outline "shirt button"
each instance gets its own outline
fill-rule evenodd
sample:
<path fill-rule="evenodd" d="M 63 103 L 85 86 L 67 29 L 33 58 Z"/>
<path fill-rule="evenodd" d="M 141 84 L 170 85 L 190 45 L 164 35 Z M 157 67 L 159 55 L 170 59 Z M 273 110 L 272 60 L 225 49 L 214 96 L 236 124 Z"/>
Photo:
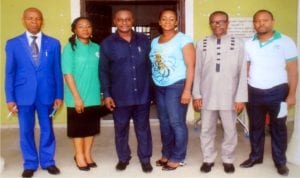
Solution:
<path fill-rule="evenodd" d="M 134 89 L 134 91 L 138 91 L 138 89 Z"/>
<path fill-rule="evenodd" d="M 131 58 L 134 58 L 134 56 L 131 56 Z"/>
<path fill-rule="evenodd" d="M 136 80 L 136 78 L 133 78 L 133 80 Z"/>
<path fill-rule="evenodd" d="M 134 69 L 135 69 L 135 66 L 131 67 Z"/>

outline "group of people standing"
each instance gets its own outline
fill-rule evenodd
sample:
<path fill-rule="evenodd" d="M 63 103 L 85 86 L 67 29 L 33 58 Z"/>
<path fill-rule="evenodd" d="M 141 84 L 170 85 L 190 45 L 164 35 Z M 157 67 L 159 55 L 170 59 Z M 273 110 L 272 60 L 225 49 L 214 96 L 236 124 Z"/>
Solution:
<path fill-rule="evenodd" d="M 6 71 L 5 86 L 7 105 L 10 112 L 18 114 L 20 130 L 20 144 L 24 161 L 22 177 L 32 177 L 39 165 L 51 174 L 59 174 L 60 170 L 56 166 L 54 159 L 55 141 L 51 119 L 49 116 L 54 109 L 61 107 L 63 99 L 63 77 L 65 81 L 64 97 L 67 108 L 67 136 L 72 138 L 74 146 L 74 161 L 79 170 L 86 171 L 98 166 L 92 156 L 94 136 L 100 133 L 100 105 L 104 104 L 112 113 L 114 123 L 116 152 L 119 160 L 115 170 L 125 170 L 131 160 L 131 151 L 128 142 L 130 121 L 132 118 L 137 139 L 137 154 L 144 172 L 151 172 L 152 141 L 149 118 L 150 104 L 153 97 L 150 88 L 154 88 L 154 95 L 159 120 L 162 145 L 161 156 L 154 164 L 167 171 L 173 170 L 185 164 L 187 148 L 188 132 L 186 118 L 188 104 L 192 99 L 195 110 L 201 111 L 201 130 L 200 137 L 203 162 L 200 170 L 205 173 L 210 172 L 217 155 L 215 144 L 217 118 L 221 119 L 224 131 L 224 138 L 222 142 L 222 159 L 225 173 L 234 173 L 235 150 L 237 143 L 236 116 L 244 109 L 246 101 L 250 122 L 250 131 L 251 153 L 248 160 L 242 163 L 240 167 L 250 167 L 263 161 L 264 124 L 266 113 L 270 115 L 271 120 L 272 154 L 278 173 L 282 175 L 288 175 L 285 153 L 287 146 L 286 114 L 277 115 L 280 111 L 294 105 L 296 100 L 297 72 L 297 51 L 295 45 L 289 37 L 273 30 L 274 19 L 272 13 L 266 10 L 257 11 L 253 17 L 254 28 L 258 33 L 244 44 L 242 40 L 227 33 L 229 18 L 226 12 L 220 11 L 213 12 L 208 19 L 213 34 L 200 40 L 195 50 L 192 38 L 177 30 L 178 21 L 176 11 L 168 8 L 160 12 L 158 21 L 161 34 L 150 42 L 146 35 L 133 31 L 134 14 L 129 9 L 120 9 L 114 14 L 113 21 L 118 30 L 105 39 L 100 46 L 91 40 L 93 27 L 90 20 L 85 17 L 77 17 L 70 26 L 73 33 L 60 56 L 60 46 L 59 41 L 40 32 L 43 22 L 42 12 L 35 8 L 27 8 L 23 14 L 23 23 L 26 29 L 25 33 L 8 41 L 6 47 Z M 40 126 L 40 148 L 36 148 L 34 140 L 35 112 L 37 112 Z"/>

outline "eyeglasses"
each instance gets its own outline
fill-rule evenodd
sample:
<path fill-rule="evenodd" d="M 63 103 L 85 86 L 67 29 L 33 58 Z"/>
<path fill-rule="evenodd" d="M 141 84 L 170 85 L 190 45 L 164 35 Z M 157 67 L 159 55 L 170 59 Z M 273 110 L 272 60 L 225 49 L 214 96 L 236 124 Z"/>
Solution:
<path fill-rule="evenodd" d="M 210 21 L 210 25 L 215 25 L 213 26 L 219 25 L 223 25 L 227 23 L 229 21 L 225 20 L 221 20 L 217 21 Z"/>

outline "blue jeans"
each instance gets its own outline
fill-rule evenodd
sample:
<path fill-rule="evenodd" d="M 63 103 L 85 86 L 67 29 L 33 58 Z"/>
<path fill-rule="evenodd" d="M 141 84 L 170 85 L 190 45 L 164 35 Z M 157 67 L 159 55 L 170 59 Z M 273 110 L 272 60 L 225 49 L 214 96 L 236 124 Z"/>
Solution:
<path fill-rule="evenodd" d="M 184 86 L 184 79 L 169 86 L 164 87 L 156 86 L 156 97 L 158 117 L 160 122 L 160 128 L 162 144 L 162 157 L 166 158 L 170 161 L 175 162 L 179 162 L 184 160 L 186 155 L 187 148 L 188 132 L 186 123 L 186 119 L 187 105 L 185 104 L 181 104 L 180 101 L 182 93 Z"/>
<path fill-rule="evenodd" d="M 281 118 L 277 118 L 280 108 L 280 102 L 285 101 L 288 93 L 288 84 L 283 84 L 277 86 L 270 89 L 263 90 L 251 87 L 251 86 L 248 87 L 249 95 L 249 101 L 247 105 L 247 110 L 249 117 L 250 131 L 250 135 L 251 149 L 250 158 L 256 160 L 263 159 L 264 148 L 265 132 L 265 119 L 267 112 L 270 117 L 270 128 L 272 151 L 272 156 L 276 166 L 286 165 L 286 157 L 285 155 L 287 147 L 287 137 L 286 116 Z"/>

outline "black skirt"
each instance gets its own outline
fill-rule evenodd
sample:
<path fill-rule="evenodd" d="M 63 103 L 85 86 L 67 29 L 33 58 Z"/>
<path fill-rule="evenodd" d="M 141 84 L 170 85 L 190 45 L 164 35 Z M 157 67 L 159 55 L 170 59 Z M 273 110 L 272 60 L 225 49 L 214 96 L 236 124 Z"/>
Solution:
<path fill-rule="evenodd" d="M 100 121 L 101 113 L 100 106 L 93 106 L 89 107 L 85 107 L 83 113 L 77 113 L 75 109 L 75 108 L 68 107 L 67 110 L 67 136 L 72 138 L 81 137 L 93 136 L 100 133 Z"/>

